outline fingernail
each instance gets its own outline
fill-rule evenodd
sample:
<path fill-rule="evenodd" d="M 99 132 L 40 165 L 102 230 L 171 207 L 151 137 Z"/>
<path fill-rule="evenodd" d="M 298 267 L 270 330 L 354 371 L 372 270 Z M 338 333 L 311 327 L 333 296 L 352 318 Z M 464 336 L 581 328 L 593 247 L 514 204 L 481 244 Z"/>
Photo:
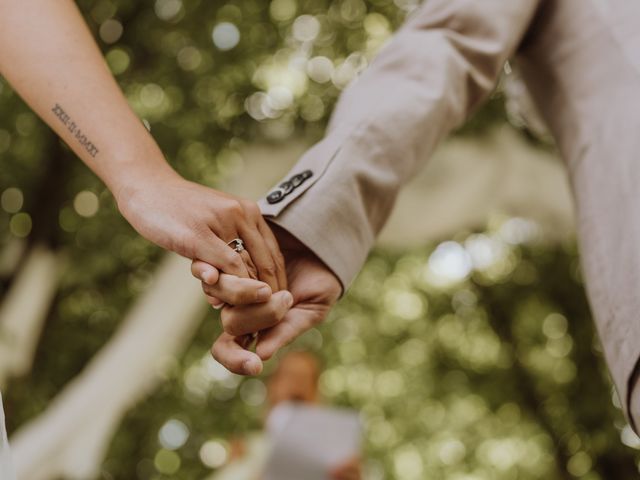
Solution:
<path fill-rule="evenodd" d="M 290 308 L 293 304 L 294 300 L 292 295 L 290 292 L 286 291 L 284 291 L 283 297 L 283 301 L 287 308 Z"/>
<path fill-rule="evenodd" d="M 271 296 L 272 292 L 270 287 L 268 286 L 263 286 L 258 289 L 257 294 L 257 300 L 261 302 L 263 301 L 267 301 Z"/>
<path fill-rule="evenodd" d="M 246 360 L 243 364 L 243 371 L 248 375 L 257 375 L 261 372 L 262 368 L 262 366 L 258 361 L 250 360 Z"/>
<path fill-rule="evenodd" d="M 212 305 L 213 308 L 217 310 L 221 309 L 224 305 L 224 302 L 220 302 L 222 303 Z"/>

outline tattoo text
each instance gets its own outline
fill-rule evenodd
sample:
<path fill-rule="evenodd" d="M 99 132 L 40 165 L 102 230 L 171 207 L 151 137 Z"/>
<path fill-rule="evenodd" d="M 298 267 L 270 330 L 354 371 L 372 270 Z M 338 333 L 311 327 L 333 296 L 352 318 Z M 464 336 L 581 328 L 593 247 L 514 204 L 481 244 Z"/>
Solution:
<path fill-rule="evenodd" d="M 55 104 L 52 111 L 74 136 L 85 150 L 93 157 L 97 155 L 99 151 L 97 147 L 93 144 L 64 110 L 59 104 Z"/>

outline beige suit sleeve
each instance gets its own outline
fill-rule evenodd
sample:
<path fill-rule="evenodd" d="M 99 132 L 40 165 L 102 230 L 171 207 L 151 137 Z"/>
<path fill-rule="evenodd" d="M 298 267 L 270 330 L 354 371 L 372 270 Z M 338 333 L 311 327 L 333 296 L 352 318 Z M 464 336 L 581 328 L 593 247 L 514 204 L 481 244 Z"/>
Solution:
<path fill-rule="evenodd" d="M 445 135 L 463 122 L 476 105 L 491 92 L 504 63 L 516 50 L 535 12 L 539 0 L 428 0 L 401 28 L 362 75 L 344 91 L 333 114 L 326 137 L 304 155 L 283 181 L 287 183 L 269 193 L 260 203 L 264 215 L 290 232 L 317 254 L 338 277 L 346 288 L 362 266 L 375 239 L 390 213 L 399 189 L 422 166 L 419 160 L 425 158 Z"/>
<path fill-rule="evenodd" d="M 592 310 L 607 363 L 627 417 L 635 421 L 636 432 L 640 433 L 640 323 L 637 318 L 640 307 L 640 217 L 637 212 L 640 201 L 640 164 L 638 160 L 640 113 L 637 100 L 640 96 L 640 3 L 626 0 L 547 0 L 538 13 L 535 27 L 528 35 L 526 47 L 519 52 L 519 67 L 566 163 L 573 192 L 583 273 Z M 582 381 L 588 381 L 589 372 L 582 371 Z"/>

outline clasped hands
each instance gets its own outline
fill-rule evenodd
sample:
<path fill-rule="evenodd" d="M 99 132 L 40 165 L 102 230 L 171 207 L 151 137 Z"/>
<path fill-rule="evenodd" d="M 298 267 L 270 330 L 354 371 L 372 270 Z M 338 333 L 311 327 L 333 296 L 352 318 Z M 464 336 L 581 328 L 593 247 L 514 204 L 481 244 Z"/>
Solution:
<path fill-rule="evenodd" d="M 340 295 L 342 287 L 333 273 L 304 245 L 283 229 L 266 224 L 256 203 L 242 199 L 187 181 L 176 175 L 158 177 L 124 190 L 116 198 L 121 212 L 139 233 L 160 246 L 193 260 L 191 272 L 201 283 L 208 302 L 216 308 L 221 308 L 222 333 L 214 343 L 211 350 L 213 357 L 233 373 L 255 376 L 262 371 L 263 362 L 269 359 L 281 348 L 323 320 Z M 238 253 L 226 243 L 241 238 L 246 249 Z M 255 340 L 255 352 L 250 348 Z"/>
<path fill-rule="evenodd" d="M 221 272 L 206 262 L 197 259 L 192 262 L 192 274 L 202 282 L 202 288 L 210 304 L 216 308 L 222 307 L 220 317 L 224 331 L 214 343 L 211 351 L 214 358 L 232 372 L 247 375 L 258 375 L 262 369 L 262 362 L 268 360 L 281 348 L 309 329 L 321 322 L 340 295 L 341 287 L 335 276 L 312 252 L 281 228 L 274 225 L 273 229 L 284 258 L 286 283 L 264 282 Z M 255 353 L 248 349 L 255 339 Z M 256 265 L 258 278 L 267 278 L 260 275 L 260 267 Z M 279 275 L 270 275 L 273 280 Z"/>

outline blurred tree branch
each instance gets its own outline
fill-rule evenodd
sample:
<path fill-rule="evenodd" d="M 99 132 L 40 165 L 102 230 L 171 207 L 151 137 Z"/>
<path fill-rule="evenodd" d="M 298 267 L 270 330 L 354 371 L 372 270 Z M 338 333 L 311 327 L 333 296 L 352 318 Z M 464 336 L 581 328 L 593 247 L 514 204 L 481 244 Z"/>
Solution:
<path fill-rule="evenodd" d="M 204 305 L 198 283 L 188 277 L 188 261 L 169 253 L 158 269 L 156 279 L 130 310 L 114 338 L 105 346 L 76 378 L 60 393 L 43 413 L 17 431 L 12 438 L 14 454 L 19 478 L 34 480 L 53 480 L 61 476 L 74 479 L 92 478 L 96 475 L 112 436 L 127 410 L 154 388 L 193 334 L 200 321 Z"/>

